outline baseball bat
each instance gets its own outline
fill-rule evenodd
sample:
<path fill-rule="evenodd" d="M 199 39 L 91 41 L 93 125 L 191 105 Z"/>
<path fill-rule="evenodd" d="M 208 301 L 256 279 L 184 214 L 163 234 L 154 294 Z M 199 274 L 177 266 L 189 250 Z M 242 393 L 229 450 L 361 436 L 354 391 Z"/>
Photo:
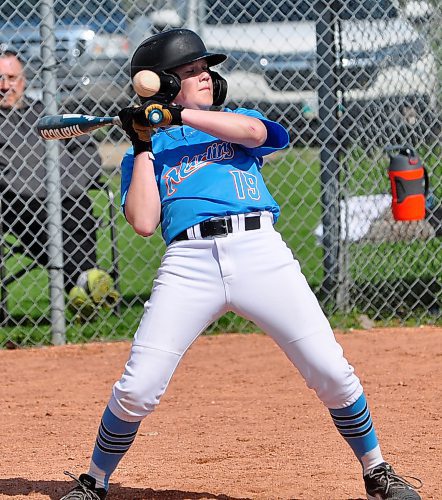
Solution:
<path fill-rule="evenodd" d="M 118 116 L 108 116 L 102 117 L 80 114 L 62 114 L 60 115 L 51 115 L 45 116 L 38 120 L 37 125 L 37 129 L 40 136 L 45 140 L 64 139 L 72 138 L 80 135 L 87 134 L 96 129 L 109 125 L 116 125 L 121 126 L 121 122 Z"/>

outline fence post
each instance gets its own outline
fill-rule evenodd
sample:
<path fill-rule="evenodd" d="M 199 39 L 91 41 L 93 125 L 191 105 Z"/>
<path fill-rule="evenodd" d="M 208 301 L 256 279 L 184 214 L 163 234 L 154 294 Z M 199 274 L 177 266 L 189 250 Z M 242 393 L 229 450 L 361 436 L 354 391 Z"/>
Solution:
<path fill-rule="evenodd" d="M 199 31 L 200 18 L 201 14 L 201 6 L 199 0 L 189 0 L 188 3 L 186 12 L 187 26 L 190 29 L 197 32 Z"/>
<path fill-rule="evenodd" d="M 0 198 L 0 327 L 7 326 L 7 292 L 5 282 L 6 275 L 5 268 L 4 242 L 3 223 L 3 208 L 2 201 Z"/>
<path fill-rule="evenodd" d="M 324 276 L 322 287 L 326 302 L 335 302 L 336 295 L 339 278 L 339 247 L 340 225 L 339 186 L 340 165 L 339 152 L 340 148 L 338 134 L 338 85 L 337 64 L 338 58 L 335 34 L 338 29 L 338 15 L 336 11 L 336 2 L 316 1 L 317 18 L 316 25 L 317 55 L 318 96 L 320 126 L 318 130 L 318 136 L 320 147 L 320 169 L 323 239 L 323 254 Z"/>
<path fill-rule="evenodd" d="M 59 149 L 58 140 L 46 141 L 46 153 L 45 157 L 46 173 L 48 245 L 48 260 L 50 295 L 51 309 L 52 343 L 56 345 L 66 344 L 66 332 L 63 263 L 62 219 L 61 210 L 61 187 L 59 165 Z M 54 22 L 53 0 L 41 0 L 40 5 L 41 25 L 40 23 L 43 92 L 43 103 L 45 107 L 46 114 L 57 114 L 57 108 L 56 95 L 57 91 L 56 74 Z"/>

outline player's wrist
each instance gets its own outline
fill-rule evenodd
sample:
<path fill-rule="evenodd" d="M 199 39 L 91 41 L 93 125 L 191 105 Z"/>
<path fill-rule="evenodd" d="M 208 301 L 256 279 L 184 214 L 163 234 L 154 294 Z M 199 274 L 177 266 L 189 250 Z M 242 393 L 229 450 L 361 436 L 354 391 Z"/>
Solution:
<path fill-rule="evenodd" d="M 141 140 L 137 137 L 131 139 L 133 147 L 134 154 L 134 158 L 135 157 L 144 152 L 152 152 L 152 146 L 150 142 L 146 142 Z"/>
<path fill-rule="evenodd" d="M 167 106 L 172 118 L 170 124 L 173 125 L 179 125 L 179 126 L 183 125 L 182 117 L 182 113 L 184 109 L 184 107 L 180 105 L 175 104 L 171 104 Z"/>

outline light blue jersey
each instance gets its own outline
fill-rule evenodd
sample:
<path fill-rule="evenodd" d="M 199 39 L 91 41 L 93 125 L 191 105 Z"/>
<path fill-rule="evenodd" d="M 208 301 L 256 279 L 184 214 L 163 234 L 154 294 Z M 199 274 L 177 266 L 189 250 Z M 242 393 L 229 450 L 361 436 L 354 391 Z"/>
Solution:
<path fill-rule="evenodd" d="M 266 119 L 257 111 L 240 108 L 233 111 L 228 109 L 223 111 L 238 113 L 259 118 L 267 128 L 267 140 L 261 147 L 249 148 L 222 140 L 188 126 L 184 126 L 158 130 L 152 137 L 152 147 L 155 157 L 154 164 L 156 181 L 158 186 L 162 206 L 161 221 L 162 234 L 167 245 L 182 231 L 207 219 L 235 214 L 262 211 L 269 211 L 273 213 L 275 223 L 280 213 L 280 208 L 269 192 L 264 182 L 261 172 L 264 156 L 286 147 L 290 141 L 286 129 L 275 122 Z M 133 150 L 131 147 L 122 160 L 121 188 L 123 209 L 131 180 L 134 162 Z"/>

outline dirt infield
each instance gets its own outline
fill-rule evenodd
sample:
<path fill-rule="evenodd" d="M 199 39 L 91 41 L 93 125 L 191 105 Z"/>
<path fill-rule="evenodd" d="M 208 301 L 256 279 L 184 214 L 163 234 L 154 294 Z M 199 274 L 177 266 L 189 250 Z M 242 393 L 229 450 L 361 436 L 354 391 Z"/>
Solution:
<path fill-rule="evenodd" d="M 238 335 L 202 336 L 191 348 L 178 369 L 158 409 L 142 423 L 137 439 L 115 474 L 109 499 L 133 500 L 200 499 L 236 500 L 254 499 L 353 500 L 365 498 L 359 464 L 335 429 L 326 410 L 270 338 L 262 335 Z M 87 468 L 98 424 L 113 383 L 119 376 L 128 354 L 129 342 L 8 351 L 0 351 L 0 372 L 2 383 L 0 406 L 1 433 L 0 450 L 0 499 L 57 499 L 71 486 L 62 470 L 79 474 Z M 421 493 L 423 499 L 442 499 L 441 465 L 442 461 L 441 426 L 442 328 L 426 327 L 417 329 L 388 329 L 336 334 L 364 384 L 385 457 L 399 472 L 420 477 L 424 483 Z"/>

